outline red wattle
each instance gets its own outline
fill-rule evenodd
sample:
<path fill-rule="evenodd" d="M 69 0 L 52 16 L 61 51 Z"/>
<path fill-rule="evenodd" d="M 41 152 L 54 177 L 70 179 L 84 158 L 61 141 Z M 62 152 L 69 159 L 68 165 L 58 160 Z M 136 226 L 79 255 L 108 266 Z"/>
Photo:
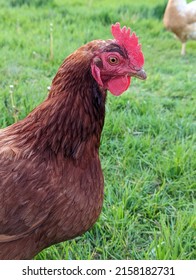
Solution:
<path fill-rule="evenodd" d="M 119 76 L 121 77 L 116 77 L 111 79 L 111 80 L 108 81 L 107 86 L 107 87 L 112 94 L 116 96 L 118 96 L 128 89 L 129 86 L 131 81 L 131 77 L 129 76 Z"/>

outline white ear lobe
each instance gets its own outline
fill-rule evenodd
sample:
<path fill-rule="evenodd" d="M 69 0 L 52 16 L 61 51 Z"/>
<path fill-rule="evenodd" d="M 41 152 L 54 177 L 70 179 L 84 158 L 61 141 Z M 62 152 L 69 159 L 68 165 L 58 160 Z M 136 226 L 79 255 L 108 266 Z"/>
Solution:
<path fill-rule="evenodd" d="M 94 64 L 92 64 L 91 67 L 92 74 L 94 78 L 97 82 L 99 85 L 103 87 L 103 83 L 100 75 L 100 68 Z"/>

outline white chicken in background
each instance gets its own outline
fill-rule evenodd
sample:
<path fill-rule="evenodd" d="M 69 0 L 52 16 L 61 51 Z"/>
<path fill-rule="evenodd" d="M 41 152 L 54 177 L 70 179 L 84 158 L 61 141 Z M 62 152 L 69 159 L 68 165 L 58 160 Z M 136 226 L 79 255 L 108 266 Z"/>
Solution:
<path fill-rule="evenodd" d="M 186 2 L 186 0 L 169 0 L 166 8 L 163 20 L 165 28 L 170 31 L 174 33 L 182 43 L 182 47 L 181 52 L 182 55 L 185 55 L 186 49 L 186 41 L 189 40 L 196 40 L 196 1 L 193 1 L 189 3 Z"/>

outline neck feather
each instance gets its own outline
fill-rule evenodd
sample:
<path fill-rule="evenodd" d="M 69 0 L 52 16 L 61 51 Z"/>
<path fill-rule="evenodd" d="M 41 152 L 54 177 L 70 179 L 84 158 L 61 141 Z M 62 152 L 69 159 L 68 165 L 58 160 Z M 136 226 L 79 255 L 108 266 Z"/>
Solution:
<path fill-rule="evenodd" d="M 100 138 L 104 122 L 105 108 L 106 92 L 101 90 L 96 82 L 91 75 L 89 59 L 83 60 L 73 54 L 67 58 L 59 69 L 53 81 L 50 92 L 47 99 L 30 113 L 23 121 L 15 124 L 16 129 L 20 129 L 19 141 L 22 147 L 26 147 L 27 153 L 29 148 L 43 152 L 49 151 L 56 154 L 60 152 L 65 156 L 77 158 L 81 156 L 87 144 L 92 146 L 91 148 L 99 149 Z"/>

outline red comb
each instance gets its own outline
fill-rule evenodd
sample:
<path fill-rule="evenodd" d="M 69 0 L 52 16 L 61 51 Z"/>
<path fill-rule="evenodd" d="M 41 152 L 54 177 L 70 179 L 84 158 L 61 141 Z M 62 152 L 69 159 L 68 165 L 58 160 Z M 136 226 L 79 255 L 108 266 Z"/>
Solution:
<path fill-rule="evenodd" d="M 135 66 L 140 68 L 143 66 L 144 62 L 144 58 L 143 54 L 141 50 L 141 46 L 142 45 L 138 44 L 138 38 L 134 32 L 131 35 L 131 30 L 125 26 L 121 29 L 120 27 L 120 23 L 117 23 L 111 26 L 111 30 L 112 34 L 118 43 L 118 44 L 123 46 L 126 50 L 129 56 L 131 63 Z"/>

